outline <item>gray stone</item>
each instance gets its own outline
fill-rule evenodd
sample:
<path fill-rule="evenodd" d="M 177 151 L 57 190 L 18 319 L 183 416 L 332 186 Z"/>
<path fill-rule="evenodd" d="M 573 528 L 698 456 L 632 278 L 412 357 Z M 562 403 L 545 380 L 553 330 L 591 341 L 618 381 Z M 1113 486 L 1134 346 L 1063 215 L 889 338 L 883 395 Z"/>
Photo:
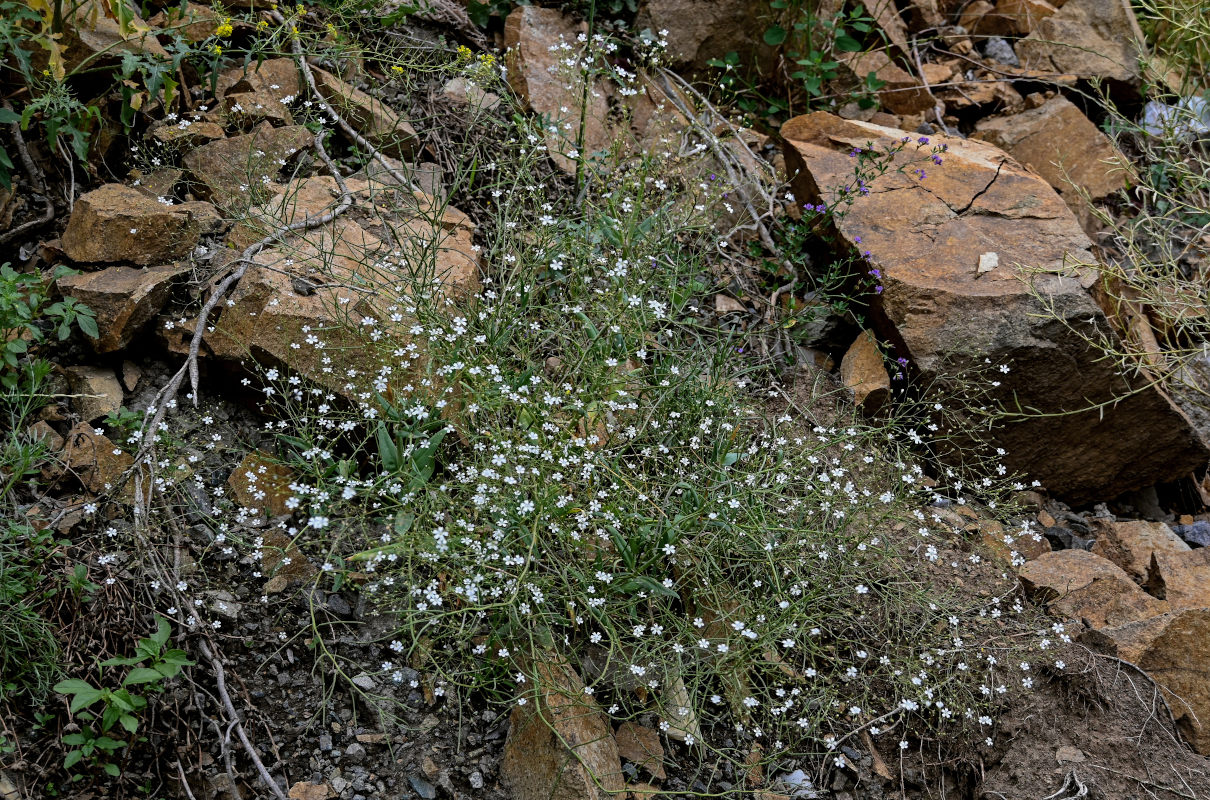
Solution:
<path fill-rule="evenodd" d="M 1009 66 L 1016 67 L 1020 66 L 1019 60 L 1010 43 L 1001 37 L 993 36 L 989 38 L 984 46 L 984 53 L 986 57 L 992 60 Z"/>

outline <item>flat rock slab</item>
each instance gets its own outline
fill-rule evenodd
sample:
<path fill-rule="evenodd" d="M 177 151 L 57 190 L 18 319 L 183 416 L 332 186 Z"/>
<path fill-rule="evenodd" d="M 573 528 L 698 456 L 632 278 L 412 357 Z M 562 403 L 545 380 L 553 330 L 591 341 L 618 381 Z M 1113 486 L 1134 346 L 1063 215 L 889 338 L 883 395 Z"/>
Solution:
<path fill-rule="evenodd" d="M 1041 178 L 989 143 L 938 136 L 918 152 L 913 142 L 895 158 L 898 166 L 875 180 L 871 191 L 834 219 L 839 233 L 855 250 L 868 251 L 870 265 L 881 270 L 884 290 L 873 305 L 875 327 L 893 347 L 892 357 L 906 357 L 926 381 L 991 362 L 1011 371 L 993 376 L 992 398 L 1020 416 L 994 431 L 1009 467 L 1041 481 L 1052 494 L 1077 503 L 1184 477 L 1210 457 L 1210 450 L 1187 418 L 1161 391 L 1130 385 L 1092 343 L 1111 329 L 1089 291 L 1096 281 L 1091 244 L 1060 196 Z M 798 202 L 834 201 L 837 188 L 853 181 L 855 161 L 848 153 L 874 143 L 880 150 L 915 134 L 818 112 L 792 119 L 782 127 L 787 165 Z M 937 143 L 950 147 L 940 167 L 925 160 L 926 179 L 910 173 Z"/>
<path fill-rule="evenodd" d="M 68 258 L 80 264 L 126 262 L 144 266 L 164 263 L 187 256 L 198 243 L 201 236 L 220 227 L 221 219 L 215 208 L 208 203 L 198 201 L 166 205 L 133 188 L 120 184 L 106 184 L 79 197 L 62 237 L 62 246 Z"/>
<path fill-rule="evenodd" d="M 1019 574 L 1022 585 L 1033 601 L 1047 604 L 1054 614 L 1079 619 L 1093 629 L 1122 625 L 1153 617 L 1168 612 L 1168 604 L 1149 595 L 1136 585 L 1124 571 L 1106 559 L 1085 550 L 1065 550 L 1046 553 L 1024 565 Z"/>
<path fill-rule="evenodd" d="M 89 339 L 98 353 L 114 352 L 125 348 L 156 314 L 167 304 L 173 282 L 190 271 L 186 265 L 174 264 L 140 269 L 119 266 L 60 278 L 57 285 L 62 293 L 83 303 L 93 310 L 100 334 L 97 339 Z"/>

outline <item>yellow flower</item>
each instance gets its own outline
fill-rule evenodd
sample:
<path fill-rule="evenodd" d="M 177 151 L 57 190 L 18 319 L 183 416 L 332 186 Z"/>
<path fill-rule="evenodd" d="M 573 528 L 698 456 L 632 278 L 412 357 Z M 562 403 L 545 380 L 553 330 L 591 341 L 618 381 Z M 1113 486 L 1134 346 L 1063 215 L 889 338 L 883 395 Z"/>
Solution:
<path fill-rule="evenodd" d="M 469 47 L 460 44 L 456 51 L 460 62 L 466 62 L 472 60 L 473 54 Z"/>
<path fill-rule="evenodd" d="M 397 65 L 391 67 L 392 71 L 400 75 L 404 71 L 402 67 Z"/>
<path fill-rule="evenodd" d="M 219 37 L 226 37 L 231 35 L 233 31 L 233 26 L 229 20 L 222 20 L 216 28 L 215 31 L 215 35 Z"/>
<path fill-rule="evenodd" d="M 269 26 L 268 21 L 262 19 L 257 23 L 257 27 L 258 31 L 262 31 L 266 30 Z"/>
<path fill-rule="evenodd" d="M 217 55 L 221 55 L 222 51 L 221 46 L 217 45 L 213 45 L 211 49 L 213 53 Z"/>
<path fill-rule="evenodd" d="M 304 5 L 300 3 L 296 5 L 296 12 L 300 15 L 305 14 L 305 9 Z"/>

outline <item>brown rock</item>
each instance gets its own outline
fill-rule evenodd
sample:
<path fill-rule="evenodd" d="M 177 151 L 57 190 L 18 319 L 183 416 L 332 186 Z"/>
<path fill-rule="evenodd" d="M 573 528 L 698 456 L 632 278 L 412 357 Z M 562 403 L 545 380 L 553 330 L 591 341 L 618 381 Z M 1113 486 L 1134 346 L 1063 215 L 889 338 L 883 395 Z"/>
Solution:
<path fill-rule="evenodd" d="M 64 368 L 73 397 L 73 405 L 82 420 L 91 422 L 120 409 L 124 398 L 123 390 L 116 376 L 112 370 L 89 366 L 73 366 Z"/>
<path fill-rule="evenodd" d="M 974 0 L 964 7 L 958 19 L 958 24 L 972 34 L 980 37 L 986 33 L 989 23 L 989 16 L 995 11 L 995 6 L 987 0 Z"/>
<path fill-rule="evenodd" d="M 995 520 L 981 520 L 974 526 L 982 535 L 983 544 L 1007 562 L 1019 566 L 1022 561 L 1030 561 L 1052 551 L 1049 540 L 1035 529 L 1028 532 L 1018 529 L 1009 530 Z"/>
<path fill-rule="evenodd" d="M 1059 94 L 1037 107 L 1011 116 L 988 118 L 977 122 L 975 137 L 998 146 L 1022 163 L 1032 168 L 1063 196 L 1070 206 L 1084 207 L 1084 201 L 1071 184 L 1083 188 L 1094 201 L 1102 200 L 1124 188 L 1128 179 L 1128 162 L 1103 133 L 1072 103 Z"/>
<path fill-rule="evenodd" d="M 443 96 L 455 104 L 469 106 L 473 108 L 492 110 L 499 106 L 500 98 L 497 94 L 486 91 L 466 78 L 459 76 L 450 80 L 443 86 L 442 91 Z"/>
<path fill-rule="evenodd" d="M 193 150 L 184 156 L 183 162 L 192 178 L 199 186 L 200 192 L 222 209 L 236 209 L 246 207 L 250 201 L 255 202 L 256 196 L 251 189 L 262 185 L 262 180 L 275 178 L 282 166 L 277 162 L 288 158 L 301 149 L 310 146 L 313 140 L 311 132 L 301 125 L 276 128 L 263 125 L 252 133 L 209 143 Z"/>
<path fill-rule="evenodd" d="M 64 467 L 75 475 L 83 486 L 95 494 L 106 491 L 116 483 L 125 470 L 133 464 L 133 457 L 117 448 L 115 444 L 104 436 L 97 434 L 89 422 L 80 422 L 68 433 L 63 453 Z"/>
<path fill-rule="evenodd" d="M 537 664 L 536 696 L 528 704 L 514 706 L 500 766 L 501 776 L 507 781 L 516 800 L 603 800 L 624 789 L 618 750 L 606 718 L 593 698 L 584 692 L 582 680 L 566 662 L 552 655 L 552 661 Z"/>
<path fill-rule="evenodd" d="M 63 68 L 69 73 L 86 61 L 93 65 L 118 59 L 126 52 L 146 55 L 150 57 L 167 59 L 168 55 L 155 37 L 156 32 L 136 13 L 132 13 L 126 33 L 100 0 L 84 0 L 79 4 L 65 10 L 65 22 L 60 39 Z"/>
<path fill-rule="evenodd" d="M 878 79 L 885 82 L 885 86 L 877 91 L 879 102 L 886 108 L 896 114 L 908 114 L 932 110 L 936 101 L 920 81 L 894 63 L 884 50 L 874 50 L 853 54 L 842 62 L 857 80 L 864 81 L 869 73 L 873 72 Z"/>
<path fill-rule="evenodd" d="M 902 18 L 895 0 L 869 0 L 865 5 L 866 10 L 876 22 L 888 41 L 902 53 L 909 53 L 907 30 Z"/>
<path fill-rule="evenodd" d="M 1160 685 L 1182 733 L 1195 750 L 1203 755 L 1210 754 L 1210 681 L 1210 607 L 1176 611 L 1103 630 L 1101 634 L 1109 640 L 1117 656 L 1140 667 Z"/>
<path fill-rule="evenodd" d="M 631 762 L 655 778 L 662 780 L 667 777 L 663 764 L 664 753 L 659 734 L 656 730 L 630 722 L 624 722 L 615 731 L 614 735 L 619 755 L 623 760 Z"/>
<path fill-rule="evenodd" d="M 1137 583 L 1142 583 L 1147 577 L 1153 554 L 1178 554 L 1190 551 L 1190 547 L 1182 540 L 1164 523 L 1139 520 L 1126 520 L 1115 522 L 1092 519 L 1096 542 L 1091 551 L 1110 560 L 1127 572 Z"/>
<path fill-rule="evenodd" d="M 128 360 L 122 362 L 121 369 L 120 379 L 124 389 L 128 392 L 134 392 L 137 388 L 143 377 L 143 369 L 136 364 Z"/>
<path fill-rule="evenodd" d="M 312 783 L 300 781 L 291 786 L 287 795 L 290 800 L 328 800 L 339 795 L 326 783 Z"/>
<path fill-rule="evenodd" d="M 64 277 L 58 280 L 58 287 L 63 294 L 85 304 L 95 312 L 100 337 L 92 341 L 94 349 L 103 354 L 125 348 L 151 319 L 161 311 L 167 302 L 174 280 L 188 273 L 188 267 L 181 265 L 169 265 L 142 269 L 123 267 L 111 267 L 99 271 Z"/>
<path fill-rule="evenodd" d="M 247 454 L 230 475 L 227 482 L 232 491 L 232 497 L 239 506 L 256 516 L 278 516 L 289 512 L 287 501 L 294 494 L 289 485 L 298 478 L 292 470 L 259 450 Z"/>
<path fill-rule="evenodd" d="M 78 198 L 62 238 L 62 246 L 68 258 L 80 264 L 128 262 L 143 266 L 176 260 L 190 254 L 201 236 L 216 229 L 222 221 L 212 205 L 202 202 L 191 202 L 167 206 L 133 188 L 118 184 L 107 184 Z"/>
<path fill-rule="evenodd" d="M 303 84 L 294 59 L 285 57 L 265 60 L 259 64 L 251 63 L 245 67 L 240 67 L 228 70 L 219 75 L 217 89 L 219 95 L 226 95 L 232 93 L 265 93 L 279 101 L 288 97 L 297 97 L 302 90 Z"/>
<path fill-rule="evenodd" d="M 1125 572 L 1108 560 L 1084 550 L 1063 550 L 1044 554 L 1024 565 L 1019 574 L 1022 585 L 1033 600 L 1047 604 L 1052 612 L 1060 616 L 1077 618 L 1093 629 L 1121 625 L 1165 613 L 1168 609 L 1167 603 L 1150 596 L 1137 586 Z"/>
<path fill-rule="evenodd" d="M 265 528 L 261 534 L 260 556 L 262 573 L 269 577 L 264 587 L 265 594 L 273 594 L 282 592 L 293 582 L 305 582 L 314 578 L 318 571 L 308 558 L 297 548 L 292 540 L 276 528 Z"/>
<path fill-rule="evenodd" d="M 192 43 L 202 42 L 214 34 L 219 24 L 219 16 L 212 8 L 187 1 L 183 8 L 179 5 L 171 5 L 150 19 L 149 24 L 164 30 L 168 30 Z M 233 21 L 233 27 L 237 23 Z"/>
<path fill-rule="evenodd" d="M 770 21 L 768 3 L 760 0 L 648 0 L 640 9 L 636 29 L 648 29 L 653 32 L 666 31 L 667 55 L 673 65 L 687 67 L 691 71 L 706 71 L 710 59 L 723 58 L 731 51 L 738 53 L 742 63 L 757 62 L 762 65 L 771 63 L 774 50 L 763 43 L 762 36 Z"/>
<path fill-rule="evenodd" d="M 42 441 L 50 453 L 57 453 L 64 447 L 65 439 L 43 419 L 26 428 L 27 435 L 32 439 Z"/>
<path fill-rule="evenodd" d="M 129 176 L 132 180 L 131 187 L 154 199 L 161 197 L 169 198 L 174 195 L 176 185 L 183 179 L 184 171 L 177 168 L 159 168 L 149 173 L 143 173 L 138 170 L 132 170 Z"/>
<path fill-rule="evenodd" d="M 1080 265 L 1096 263 L 1087 238 L 1065 204 L 1043 180 L 994 147 L 982 142 L 935 136 L 929 145 L 947 144 L 942 166 L 926 164 L 926 179 L 893 169 L 877 181 L 877 191 L 858 199 L 835 224 L 854 250 L 871 250 L 870 265 L 881 270 L 884 290 L 875 303 L 873 318 L 883 340 L 894 341 L 927 381 L 989 361 L 1010 371 L 993 375 L 992 398 L 1045 413 L 1000 427 L 992 434 L 1007 452 L 1006 465 L 1040 480 L 1053 495 L 1077 502 L 1181 478 L 1210 458 L 1210 451 L 1185 416 L 1158 390 L 1128 383 L 1087 339 L 1109 331 L 1105 317 L 1088 292 L 1097 279 L 1093 271 Z M 872 142 L 887 146 L 914 134 L 817 113 L 788 120 L 782 130 L 794 194 L 804 202 L 834 198 L 835 188 L 852 179 L 853 161 L 847 153 Z M 896 162 L 910 169 L 919 157 L 910 144 Z M 1040 297 L 1047 297 L 1055 313 L 1074 327 L 1049 321 Z M 1032 268 L 1030 282 L 1021 281 L 1014 267 L 1019 264 Z M 980 271 L 994 260 L 1000 266 Z M 1102 402 L 1104 410 L 1086 410 Z"/>
<path fill-rule="evenodd" d="M 873 334 L 868 330 L 859 335 L 842 359 L 840 373 L 842 382 L 848 391 L 855 405 L 867 413 L 876 413 L 890 397 L 891 382 L 884 363 L 884 357 Z"/>
<path fill-rule="evenodd" d="M 584 94 L 579 74 L 570 74 L 561 61 L 581 50 L 577 40 L 579 28 L 558 10 L 525 5 L 514 9 L 505 20 L 505 43 L 508 48 L 508 80 L 511 87 L 535 112 L 548 118 L 551 123 L 546 132 L 546 143 L 550 157 L 565 173 L 575 174 L 577 160 L 567 154 L 577 150 Z M 609 120 L 608 86 L 602 81 L 594 81 L 589 90 L 582 146 L 578 148 L 585 157 L 610 148 L 614 139 Z"/>
<path fill-rule="evenodd" d="M 1137 86 L 1140 80 L 1139 61 L 1143 37 L 1128 0 L 1068 0 L 1057 13 L 1035 22 L 1031 34 L 1016 45 L 1022 68 L 1076 75 L 1083 78 L 1103 78 Z"/>
<path fill-rule="evenodd" d="M 1166 600 L 1173 611 L 1189 608 L 1210 607 L 1210 548 L 1190 549 L 1186 547 L 1185 551 L 1174 550 L 1152 552 L 1145 585 L 1147 590 L 1156 597 Z"/>
<path fill-rule="evenodd" d="M 175 147 L 181 152 L 225 137 L 225 132 L 219 124 L 204 120 L 196 121 L 185 119 L 177 122 L 157 121 L 150 126 L 148 135 L 158 143 Z"/>
<path fill-rule="evenodd" d="M 374 145 L 387 155 L 399 158 L 410 158 L 418 151 L 420 144 L 417 134 L 413 127 L 385 103 L 354 87 L 322 69 L 312 68 L 318 90 L 333 108 Z"/>
<path fill-rule="evenodd" d="M 990 32 L 1005 35 L 1028 35 L 1040 21 L 1056 13 L 1058 8 L 1045 0 L 998 0 L 994 14 L 997 27 Z"/>

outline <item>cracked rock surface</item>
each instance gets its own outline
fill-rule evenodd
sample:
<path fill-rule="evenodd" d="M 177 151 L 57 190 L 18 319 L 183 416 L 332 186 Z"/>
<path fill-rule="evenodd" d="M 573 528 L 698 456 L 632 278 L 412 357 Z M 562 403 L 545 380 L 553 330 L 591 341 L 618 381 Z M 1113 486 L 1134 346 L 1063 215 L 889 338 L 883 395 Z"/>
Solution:
<path fill-rule="evenodd" d="M 965 366 L 1012 364 L 1011 373 L 997 374 L 992 396 L 1020 416 L 995 434 L 1010 466 L 1042 482 L 1052 493 L 1077 501 L 1109 496 L 1189 474 L 1210 452 L 1190 421 L 1161 391 L 1125 381 L 1095 347 L 1098 337 L 1112 334 L 1105 316 L 1090 292 L 1097 278 L 1090 242 L 1059 195 L 1041 178 L 989 143 L 938 136 L 917 151 L 914 134 L 818 112 L 792 119 L 783 126 L 787 166 L 798 202 L 834 201 L 820 189 L 853 181 L 855 161 L 848 153 L 874 143 L 880 151 L 909 135 L 913 141 L 896 158 L 896 167 L 874 181 L 870 192 L 833 220 L 844 243 L 869 253 L 869 266 L 881 270 L 884 288 L 874 307 L 875 325 L 900 357 L 907 357 L 924 381 Z M 949 145 L 940 167 L 927 160 L 933 145 Z M 1048 304 L 1058 319 L 1043 318 Z M 925 178 L 911 171 L 924 166 Z"/>

